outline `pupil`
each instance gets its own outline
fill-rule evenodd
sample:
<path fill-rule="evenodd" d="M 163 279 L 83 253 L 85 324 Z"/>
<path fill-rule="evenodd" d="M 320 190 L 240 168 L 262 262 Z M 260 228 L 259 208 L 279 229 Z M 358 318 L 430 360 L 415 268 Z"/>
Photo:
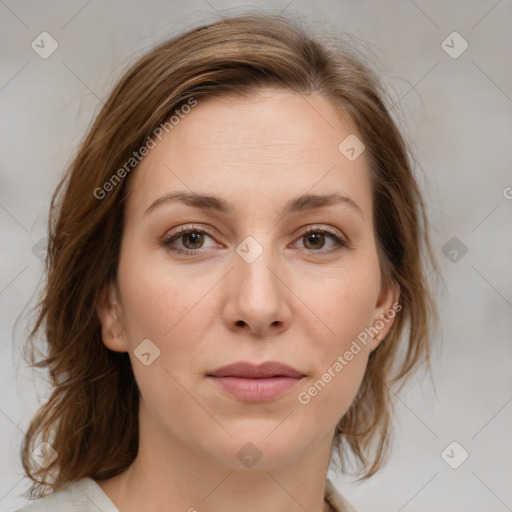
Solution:
<path fill-rule="evenodd" d="M 308 245 L 311 240 L 313 240 L 312 246 L 317 244 L 320 243 L 320 245 L 324 245 L 321 243 L 324 235 L 318 234 L 312 234 L 307 236 L 308 243 Z M 316 244 L 315 243 L 315 238 L 316 240 Z"/>
<path fill-rule="evenodd" d="M 202 239 L 202 234 L 195 232 L 193 233 L 189 233 L 187 236 L 187 237 L 191 242 L 192 245 L 196 245 L 197 244 L 201 245 Z M 197 247 L 192 247 L 195 248 Z"/>

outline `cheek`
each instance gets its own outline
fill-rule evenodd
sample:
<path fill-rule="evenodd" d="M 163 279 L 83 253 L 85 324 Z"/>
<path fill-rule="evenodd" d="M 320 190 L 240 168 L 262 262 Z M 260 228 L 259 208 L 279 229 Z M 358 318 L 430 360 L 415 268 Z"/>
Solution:
<path fill-rule="evenodd" d="M 163 261 L 149 256 L 135 247 L 126 245 L 120 260 L 118 274 L 123 311 L 123 325 L 125 329 L 131 363 L 139 390 L 143 398 L 142 402 L 154 417 L 163 417 L 169 428 L 182 429 L 182 436 L 187 433 L 187 421 L 172 423 L 172 411 L 188 411 L 193 417 L 196 404 L 184 390 L 190 388 L 188 379 L 193 380 L 195 376 L 196 364 L 200 359 L 198 354 L 199 348 L 193 341 L 201 337 L 201 332 L 209 326 L 210 319 L 204 318 L 201 298 L 209 288 L 209 280 L 200 280 L 188 279 Z M 198 408 L 197 415 L 205 413 Z M 141 355 L 150 353 L 146 358 Z"/>
<path fill-rule="evenodd" d="M 309 297 L 321 322 L 319 330 L 310 337 L 309 351 L 314 361 L 315 372 L 300 390 L 298 402 L 307 412 L 304 418 L 324 417 L 332 427 L 338 422 L 348 409 L 356 395 L 364 376 L 368 360 L 370 337 L 367 330 L 372 324 L 373 315 L 378 295 L 379 274 L 377 269 L 372 264 L 364 268 L 351 267 L 349 271 L 340 271 L 336 277 L 324 281 L 321 287 L 311 288 Z"/>
<path fill-rule="evenodd" d="M 146 396 L 148 403 L 161 401 L 169 404 L 174 403 L 174 407 L 186 406 L 187 402 L 179 383 L 188 386 L 200 376 L 207 353 L 200 340 L 206 339 L 215 314 L 213 293 L 208 293 L 219 279 L 219 276 L 204 272 L 187 275 L 187 270 L 170 265 L 165 259 L 165 253 L 149 255 L 133 246 L 127 245 L 120 261 L 118 275 L 123 307 L 123 319 L 131 361 L 135 376 L 142 394 Z M 156 353 L 155 361 L 146 367 L 137 356 L 141 354 L 142 341 L 148 339 L 152 341 L 149 343 L 150 361 Z"/>
<path fill-rule="evenodd" d="M 313 418 L 322 417 L 332 429 L 349 408 L 357 393 L 365 373 L 369 355 L 369 336 L 365 331 L 369 325 L 370 311 L 367 298 L 363 295 L 355 296 L 351 294 L 347 296 L 339 295 L 340 302 L 348 307 L 344 310 L 342 306 L 337 308 L 337 314 L 333 313 L 330 326 L 336 333 L 322 337 L 318 336 L 310 346 L 311 359 L 315 361 L 313 372 L 299 392 L 297 399 L 300 407 L 304 407 L 304 417 L 306 422 L 314 422 Z"/>
<path fill-rule="evenodd" d="M 366 351 L 362 350 L 354 356 L 351 361 L 334 359 L 329 366 L 325 368 L 301 390 L 297 398 L 299 405 L 302 409 L 303 416 L 306 422 L 314 423 L 316 418 L 323 418 L 323 422 L 330 428 L 334 427 L 348 410 L 356 395 L 364 376 L 368 355 Z"/>
<path fill-rule="evenodd" d="M 171 339 L 185 325 L 193 329 L 200 329 L 198 322 L 198 311 L 202 311 L 202 299 L 215 282 L 216 277 L 205 272 L 187 276 L 187 270 L 175 265 L 170 265 L 165 252 L 147 253 L 127 244 L 120 261 L 118 274 L 123 306 L 124 318 L 131 343 L 140 338 L 154 338 L 156 342 Z M 194 322 L 189 320 L 194 316 Z"/>
<path fill-rule="evenodd" d="M 374 312 L 378 298 L 380 276 L 378 266 L 369 260 L 364 266 L 362 261 L 357 265 L 348 265 L 323 279 L 316 278 L 314 282 L 302 279 L 302 288 L 300 292 L 307 300 L 316 319 L 319 330 L 314 337 L 316 350 L 320 349 L 324 356 L 332 359 L 333 353 L 341 353 L 349 347 L 351 341 L 372 324 Z M 328 362 L 324 358 L 324 364 Z"/>

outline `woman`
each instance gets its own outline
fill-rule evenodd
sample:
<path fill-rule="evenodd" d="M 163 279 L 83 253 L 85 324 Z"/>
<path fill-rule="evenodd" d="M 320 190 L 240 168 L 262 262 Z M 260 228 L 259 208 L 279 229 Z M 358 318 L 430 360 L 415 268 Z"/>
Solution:
<path fill-rule="evenodd" d="M 250 13 L 200 27 L 166 42 L 146 54 L 125 74 L 106 102 L 51 202 L 47 284 L 32 336 L 44 325 L 49 356 L 35 365 L 49 368 L 55 389 L 30 424 L 22 451 L 23 468 L 34 482 L 30 498 L 41 497 L 21 511 L 66 510 L 193 510 L 354 511 L 325 475 L 337 454 L 340 470 L 347 470 L 347 454 L 352 453 L 364 480 L 381 468 L 389 446 L 392 414 L 391 384 L 404 381 L 421 362 L 429 363 L 429 330 L 437 312 L 424 278 L 425 260 L 435 263 L 429 244 L 425 209 L 403 138 L 384 104 L 378 79 L 343 41 L 333 46 L 310 37 L 299 25 L 284 17 Z"/>

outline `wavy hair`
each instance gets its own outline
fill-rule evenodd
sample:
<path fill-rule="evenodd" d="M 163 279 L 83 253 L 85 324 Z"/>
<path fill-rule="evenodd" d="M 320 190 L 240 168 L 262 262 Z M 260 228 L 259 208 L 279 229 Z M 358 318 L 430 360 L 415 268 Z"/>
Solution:
<path fill-rule="evenodd" d="M 309 28 L 288 16 L 249 12 L 192 29 L 159 45 L 138 59 L 119 80 L 89 130 L 52 197 L 48 227 L 48 247 L 44 287 L 27 342 L 32 367 L 47 368 L 52 387 L 50 396 L 33 417 L 21 447 L 22 466 L 32 482 L 30 497 L 41 497 L 47 488 L 54 491 L 86 476 L 101 481 L 123 472 L 136 458 L 139 438 L 138 419 L 139 394 L 127 353 L 112 352 L 103 345 L 96 305 L 105 285 L 116 278 L 122 233 L 126 186 L 137 166 L 99 200 L 97 193 L 149 138 L 155 129 L 193 98 L 233 95 L 249 97 L 262 88 L 276 88 L 303 95 L 319 93 L 354 122 L 363 139 L 370 164 L 376 240 L 383 282 L 396 282 L 400 287 L 400 310 L 385 340 L 372 352 L 358 394 L 336 427 L 332 453 L 339 455 L 342 470 L 346 470 L 350 451 L 355 457 L 357 471 L 365 480 L 381 468 L 389 451 L 393 413 L 392 385 L 405 382 L 422 363 L 430 364 L 433 325 L 438 323 L 437 309 L 425 275 L 438 270 L 430 244 L 425 204 L 415 175 L 414 157 L 386 102 L 388 97 L 376 73 L 366 64 L 364 55 L 344 38 L 323 33 L 312 37 Z M 31 455 L 37 443 L 48 442 L 58 456 L 46 467 L 35 464 Z M 44 358 L 37 360 L 34 355 L 35 337 L 44 328 Z"/>

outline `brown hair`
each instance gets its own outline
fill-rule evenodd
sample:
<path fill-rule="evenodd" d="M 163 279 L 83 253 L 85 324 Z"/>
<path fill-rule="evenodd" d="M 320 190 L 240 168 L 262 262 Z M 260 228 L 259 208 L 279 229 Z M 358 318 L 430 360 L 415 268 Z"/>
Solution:
<path fill-rule="evenodd" d="M 393 405 L 390 386 L 406 379 L 421 362 L 430 363 L 431 321 L 437 323 L 437 311 L 424 274 L 426 260 L 437 270 L 428 235 L 425 206 L 413 173 L 411 153 L 382 99 L 387 96 L 375 74 L 363 62 L 361 55 L 339 37 L 331 46 L 326 36 L 310 37 L 300 23 L 284 16 L 249 13 L 193 29 L 158 46 L 137 61 L 113 89 L 52 197 L 49 224 L 49 242 L 46 262 L 47 280 L 27 346 L 31 348 L 31 365 L 48 369 L 53 388 L 49 399 L 39 408 L 26 433 L 22 449 L 22 464 L 32 482 L 30 498 L 43 495 L 44 486 L 54 490 L 87 476 L 100 481 L 122 473 L 133 461 L 138 451 L 138 390 L 127 354 L 110 351 L 104 346 L 95 306 L 107 282 L 115 281 L 119 256 L 128 174 L 99 199 L 96 194 L 151 136 L 154 130 L 191 99 L 224 95 L 250 95 L 262 88 L 274 87 L 305 95 L 318 91 L 353 120 L 362 137 L 370 163 L 373 192 L 375 234 L 384 282 L 396 281 L 400 287 L 401 310 L 385 340 L 371 353 L 364 379 L 355 400 L 337 426 L 332 449 L 345 462 L 349 447 L 366 479 L 381 467 L 388 451 Z M 48 441 L 59 456 L 46 468 L 35 465 L 30 454 L 41 441 Z M 34 358 L 34 337 L 44 324 L 47 356 L 38 362 Z"/>

